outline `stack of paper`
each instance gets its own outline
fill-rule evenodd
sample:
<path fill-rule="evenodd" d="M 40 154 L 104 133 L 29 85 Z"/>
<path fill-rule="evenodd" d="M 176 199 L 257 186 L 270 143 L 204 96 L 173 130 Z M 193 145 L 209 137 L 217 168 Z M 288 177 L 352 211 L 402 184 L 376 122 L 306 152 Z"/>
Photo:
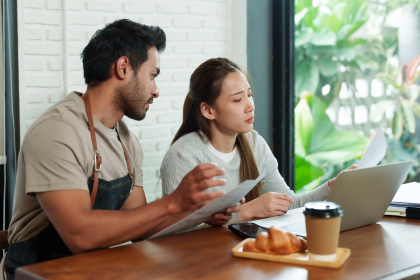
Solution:
<path fill-rule="evenodd" d="M 402 208 L 412 207 L 419 208 L 420 206 L 420 184 L 415 182 L 411 183 L 405 184 L 402 184 L 392 201 L 390 206 L 399 207 L 404 207 Z"/>

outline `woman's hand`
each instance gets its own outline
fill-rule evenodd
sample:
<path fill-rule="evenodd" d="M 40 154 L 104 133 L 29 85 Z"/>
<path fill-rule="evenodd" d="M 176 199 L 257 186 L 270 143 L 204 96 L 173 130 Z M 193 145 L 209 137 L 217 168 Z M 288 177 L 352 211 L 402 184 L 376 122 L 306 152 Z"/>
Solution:
<path fill-rule="evenodd" d="M 210 225 L 217 226 L 219 226 L 227 224 L 232 217 L 232 213 L 238 213 L 241 206 L 237 205 L 234 206 L 226 208 L 226 212 L 222 213 L 216 213 L 211 216 L 211 219 L 205 222 L 206 223 Z M 242 198 L 240 202 L 240 204 L 243 204 L 245 202 L 245 198 Z"/>
<path fill-rule="evenodd" d="M 245 220 L 255 218 L 265 218 L 284 215 L 288 211 L 290 203 L 294 202 L 293 198 L 285 194 L 269 192 L 241 206 L 240 212 L 238 213 L 241 220 Z"/>
<path fill-rule="evenodd" d="M 328 181 L 328 187 L 331 191 L 335 183 L 337 177 L 334 178 Z M 346 169 L 346 170 L 350 170 L 358 168 L 357 167 L 357 165 L 351 165 L 351 166 Z M 342 171 L 338 174 L 342 174 L 340 173 L 344 171 Z"/>

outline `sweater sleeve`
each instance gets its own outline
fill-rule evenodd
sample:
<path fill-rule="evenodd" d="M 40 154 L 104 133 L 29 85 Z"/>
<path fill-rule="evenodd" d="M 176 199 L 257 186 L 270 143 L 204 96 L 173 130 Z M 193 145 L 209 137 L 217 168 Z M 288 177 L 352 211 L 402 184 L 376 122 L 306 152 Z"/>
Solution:
<path fill-rule="evenodd" d="M 197 166 L 200 163 L 198 157 L 185 147 L 177 146 L 171 146 L 168 151 L 164 157 L 160 170 L 162 182 L 162 198 L 170 194 L 178 187 L 184 176 Z"/>
<path fill-rule="evenodd" d="M 328 181 L 319 187 L 312 191 L 297 195 L 292 191 L 286 183 L 283 178 L 280 174 L 278 170 L 278 163 L 271 150 L 265 141 L 262 137 L 258 135 L 256 146 L 256 158 L 258 158 L 257 162 L 260 172 L 260 173 L 265 172 L 265 176 L 262 180 L 263 188 L 263 194 L 270 192 L 284 193 L 290 196 L 294 199 L 294 203 L 290 204 L 290 209 L 302 207 L 308 202 L 313 201 L 322 201 L 326 199 L 330 191 L 328 187 Z"/>

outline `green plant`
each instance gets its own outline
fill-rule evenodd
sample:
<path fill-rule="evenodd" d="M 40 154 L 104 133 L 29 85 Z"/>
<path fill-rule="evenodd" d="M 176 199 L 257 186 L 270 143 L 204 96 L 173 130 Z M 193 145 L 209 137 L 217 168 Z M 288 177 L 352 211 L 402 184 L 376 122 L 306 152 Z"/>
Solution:
<path fill-rule="evenodd" d="M 310 190 L 317 187 L 323 180 L 330 179 L 336 168 L 342 168 L 343 163 L 359 158 L 363 153 L 370 142 L 369 138 L 354 131 L 337 131 L 328 116 L 325 112 L 326 106 L 321 99 L 310 95 L 308 91 L 301 95 L 300 101 L 295 108 L 295 189 L 298 193 Z"/>
<path fill-rule="evenodd" d="M 415 133 L 416 124 L 414 115 L 420 116 L 420 104 L 416 101 L 420 91 L 420 87 L 415 82 L 420 76 L 420 71 L 418 71 L 418 67 L 420 64 L 420 55 L 413 59 L 410 65 L 406 64 L 401 65 L 400 70 L 396 73 L 390 67 L 390 72 L 381 72 L 374 77 L 384 83 L 391 86 L 393 99 L 385 99 L 378 102 L 373 110 L 370 111 L 369 118 L 371 122 L 379 122 L 383 119 L 385 111 L 389 108 L 393 108 L 394 115 L 391 122 L 391 126 L 394 139 L 399 139 L 405 130 L 411 133 Z"/>
<path fill-rule="evenodd" d="M 358 53 L 356 48 L 366 44 L 366 39 L 350 37 L 365 24 L 369 18 L 367 10 L 366 0 L 357 0 L 349 1 L 343 0 L 329 1 L 327 5 L 313 7 L 312 0 L 295 0 L 295 7 L 296 11 L 295 18 L 296 77 L 295 88 L 295 92 L 297 96 L 305 90 L 309 91 L 313 95 L 322 96 L 321 91 L 322 87 L 328 84 L 331 86 L 330 95 L 321 98 L 328 104 L 337 97 L 341 89 L 342 82 L 346 82 L 348 88 L 355 90 L 355 71 L 360 70 L 360 65 L 367 65 L 371 59 Z"/>

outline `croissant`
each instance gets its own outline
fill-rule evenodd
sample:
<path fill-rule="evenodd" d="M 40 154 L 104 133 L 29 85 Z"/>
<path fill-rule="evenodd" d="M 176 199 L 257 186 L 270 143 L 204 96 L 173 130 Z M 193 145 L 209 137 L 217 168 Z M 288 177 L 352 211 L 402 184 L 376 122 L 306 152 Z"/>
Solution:
<path fill-rule="evenodd" d="M 306 251 L 307 247 L 306 239 L 305 241 L 302 237 L 298 237 L 292 233 L 283 231 L 273 226 L 268 229 L 267 233 L 265 232 L 261 233 L 256 237 L 255 241 L 253 240 L 249 241 L 244 245 L 243 250 L 245 252 L 252 252 L 269 254 L 278 255 L 285 255 L 298 252 L 302 252 Z"/>

